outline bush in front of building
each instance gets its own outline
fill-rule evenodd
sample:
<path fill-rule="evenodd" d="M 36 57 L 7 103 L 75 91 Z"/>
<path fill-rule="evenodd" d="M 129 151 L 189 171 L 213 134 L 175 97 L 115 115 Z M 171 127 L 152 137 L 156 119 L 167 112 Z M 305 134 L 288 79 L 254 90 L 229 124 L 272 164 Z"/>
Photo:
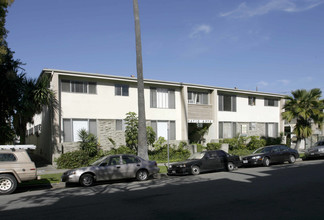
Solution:
<path fill-rule="evenodd" d="M 156 142 L 154 146 L 154 150 L 149 150 L 148 155 L 149 153 L 149 159 L 152 160 L 159 162 L 167 162 L 167 156 L 168 146 L 163 138 L 159 138 Z M 188 144 L 186 142 L 182 142 L 177 146 L 173 144 L 169 146 L 169 160 L 174 162 L 177 161 L 182 161 L 187 159 L 190 155 L 190 151 L 184 147 Z"/>
<path fill-rule="evenodd" d="M 89 162 L 91 158 L 89 157 L 88 152 L 86 152 L 82 150 L 79 150 L 75 151 L 62 154 L 56 161 L 59 169 L 70 169 L 87 166 L 89 165 Z"/>
<path fill-rule="evenodd" d="M 220 143 L 207 143 L 207 148 L 205 149 L 210 150 L 217 150 L 221 149 L 221 145 L 223 144 Z"/>
<path fill-rule="evenodd" d="M 247 144 L 247 146 L 246 146 L 248 150 L 255 150 L 261 147 L 266 146 L 266 140 L 263 139 L 257 136 L 251 136 L 249 141 Z"/>

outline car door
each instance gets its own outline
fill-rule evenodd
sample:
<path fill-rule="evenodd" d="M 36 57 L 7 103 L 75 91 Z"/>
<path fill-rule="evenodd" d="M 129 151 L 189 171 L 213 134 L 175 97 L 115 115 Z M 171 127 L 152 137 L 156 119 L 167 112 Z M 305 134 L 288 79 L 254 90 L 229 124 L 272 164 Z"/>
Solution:
<path fill-rule="evenodd" d="M 97 173 L 98 173 L 97 180 L 108 180 L 121 179 L 125 178 L 125 174 L 126 166 L 122 164 L 121 163 L 121 156 L 112 156 L 107 158 L 107 161 L 105 161 L 99 165 Z"/>
<path fill-rule="evenodd" d="M 220 163 L 220 159 L 217 155 L 216 152 L 212 151 L 213 152 L 206 152 L 203 158 L 202 159 L 202 164 L 201 169 L 205 171 L 215 170 L 219 169 Z"/>
<path fill-rule="evenodd" d="M 274 163 L 274 162 L 277 163 L 283 162 L 283 157 L 279 146 L 274 146 L 273 148 L 272 146 L 271 153 L 271 162 Z"/>
<path fill-rule="evenodd" d="M 287 161 L 288 161 L 291 153 L 289 152 L 289 148 L 286 146 L 280 146 L 280 150 L 282 157 L 282 162 Z"/>
<path fill-rule="evenodd" d="M 140 169 L 141 165 L 141 161 L 137 158 L 135 156 L 127 155 L 123 155 L 122 158 L 122 164 L 126 167 L 125 170 L 125 177 L 129 178 L 133 178 L 136 177 L 136 174 L 139 169 Z"/>

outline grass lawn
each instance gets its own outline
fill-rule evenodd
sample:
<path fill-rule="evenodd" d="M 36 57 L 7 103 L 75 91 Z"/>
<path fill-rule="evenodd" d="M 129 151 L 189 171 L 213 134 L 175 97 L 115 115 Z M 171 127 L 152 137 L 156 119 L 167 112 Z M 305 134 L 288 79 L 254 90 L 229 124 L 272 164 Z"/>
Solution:
<path fill-rule="evenodd" d="M 41 175 L 41 179 L 39 180 L 35 180 L 24 182 L 19 184 L 20 186 L 37 185 L 42 185 L 46 184 L 59 183 L 61 181 L 61 177 L 62 173 L 58 173 L 54 174 L 47 174 Z"/>

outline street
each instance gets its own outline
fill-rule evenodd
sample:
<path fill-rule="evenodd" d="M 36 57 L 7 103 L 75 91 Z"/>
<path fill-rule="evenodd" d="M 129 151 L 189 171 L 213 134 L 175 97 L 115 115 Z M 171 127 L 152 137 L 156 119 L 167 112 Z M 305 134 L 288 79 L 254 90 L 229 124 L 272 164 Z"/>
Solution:
<path fill-rule="evenodd" d="M 51 189 L 20 192 L 10 195 L 0 196 L 0 219 L 79 219 L 217 219 L 324 219 L 324 214 L 322 210 L 324 203 L 324 160 L 319 160 L 298 162 L 292 165 L 287 163 L 268 167 L 241 168 L 233 172 L 216 172 L 204 174 L 197 176 L 186 176 L 166 177 L 159 179 L 153 179 L 144 182 L 128 181 L 101 184 L 90 188 L 74 187 L 51 190 Z"/>

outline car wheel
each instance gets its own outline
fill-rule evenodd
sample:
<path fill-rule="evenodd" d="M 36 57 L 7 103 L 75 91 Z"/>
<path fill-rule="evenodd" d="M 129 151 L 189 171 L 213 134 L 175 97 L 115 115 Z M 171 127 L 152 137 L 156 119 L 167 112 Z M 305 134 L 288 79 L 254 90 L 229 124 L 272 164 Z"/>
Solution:
<path fill-rule="evenodd" d="M 13 176 L 9 174 L 1 174 L 0 177 L 0 194 L 9 194 L 15 191 L 15 190 L 17 186 L 17 181 L 14 176 Z"/>
<path fill-rule="evenodd" d="M 85 187 L 87 187 L 92 186 L 94 182 L 94 178 L 93 175 L 89 174 L 85 174 L 81 176 L 80 179 L 80 184 Z"/>
<path fill-rule="evenodd" d="M 234 170 L 235 169 L 235 165 L 231 162 L 228 162 L 227 165 L 227 170 L 230 172 Z"/>
<path fill-rule="evenodd" d="M 196 166 L 192 166 L 191 168 L 191 172 L 193 175 L 197 175 L 200 174 L 200 168 L 199 167 L 195 165 Z"/>
<path fill-rule="evenodd" d="M 266 156 L 263 160 L 263 166 L 264 166 L 268 167 L 270 164 L 270 159 L 267 157 Z"/>
<path fill-rule="evenodd" d="M 139 170 L 136 174 L 136 177 L 138 181 L 144 181 L 148 179 L 148 172 L 147 171 L 142 169 L 143 170 Z"/>
<path fill-rule="evenodd" d="M 288 162 L 291 163 L 295 163 L 296 159 L 294 155 L 290 155 L 289 158 Z"/>

